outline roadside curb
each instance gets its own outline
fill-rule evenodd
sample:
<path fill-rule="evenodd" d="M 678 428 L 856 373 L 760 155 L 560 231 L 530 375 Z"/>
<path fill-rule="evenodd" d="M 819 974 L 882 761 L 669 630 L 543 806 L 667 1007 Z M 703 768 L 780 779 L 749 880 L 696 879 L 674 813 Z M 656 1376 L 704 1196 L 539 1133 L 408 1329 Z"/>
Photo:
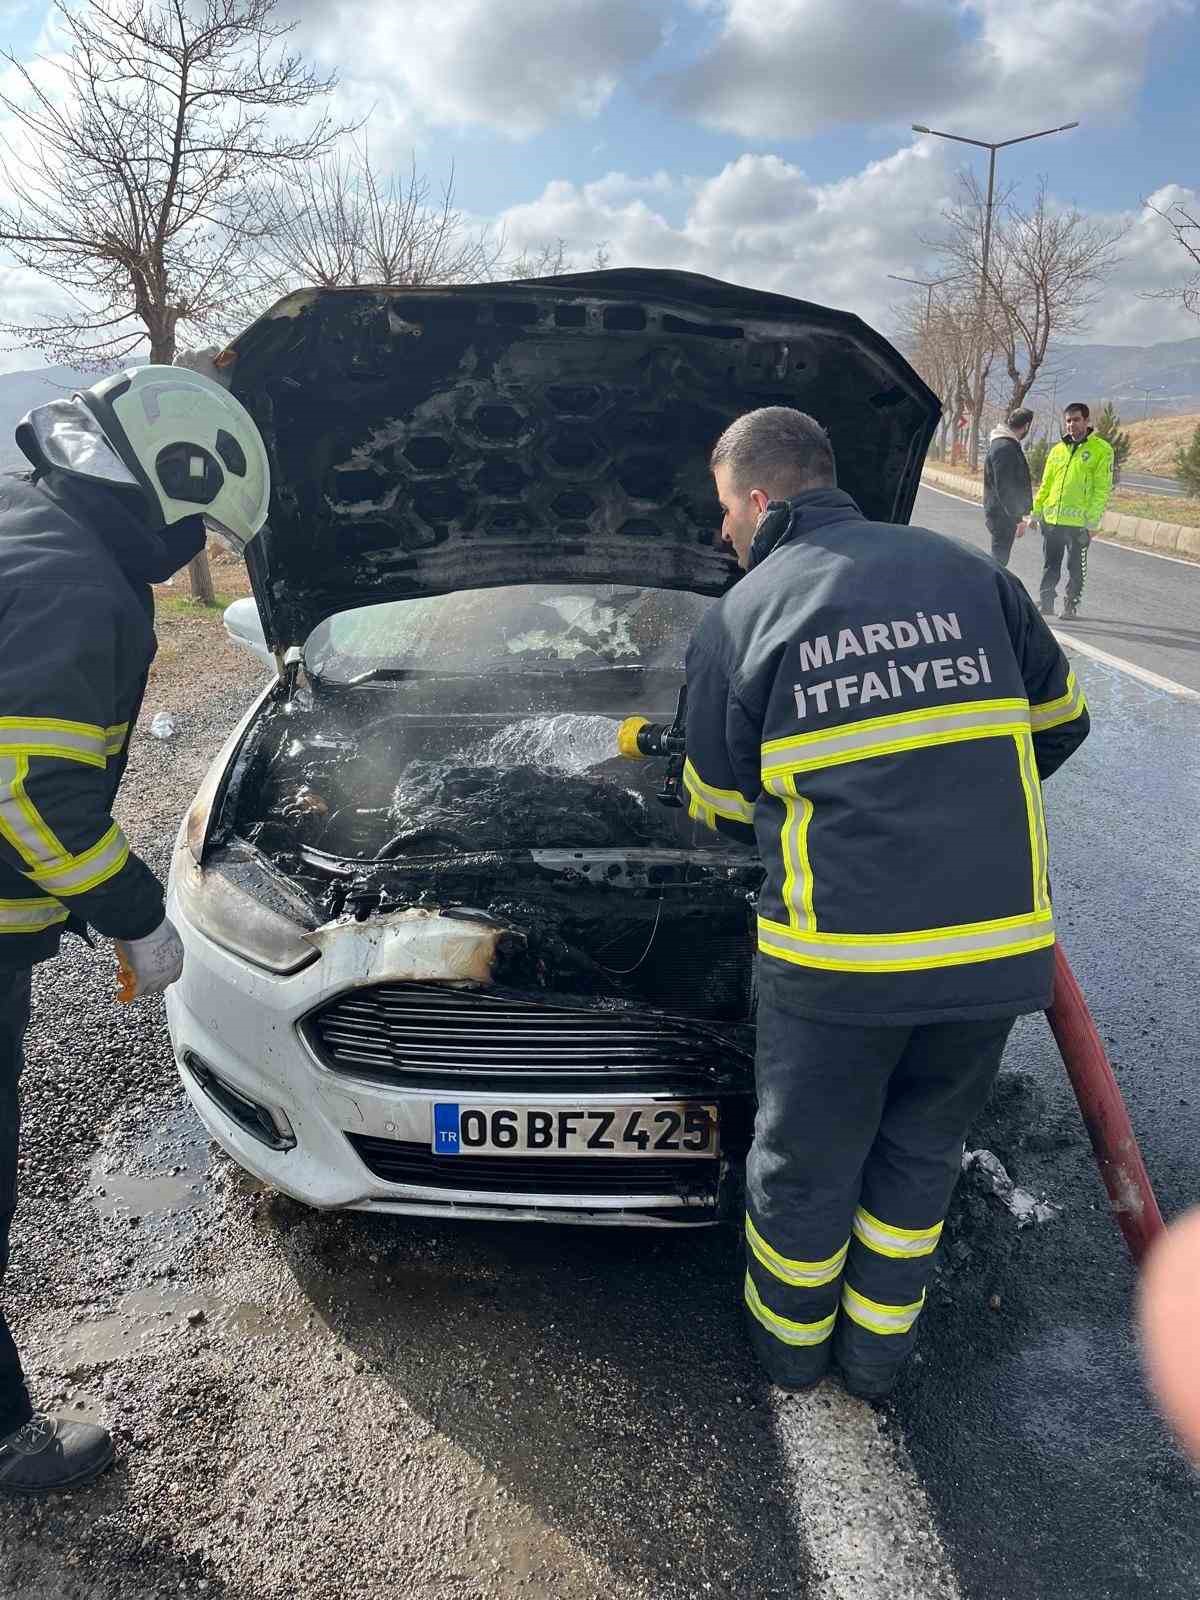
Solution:
<path fill-rule="evenodd" d="M 1200 529 L 1169 522 L 1134 517 L 1106 511 L 1101 524 L 1101 532 L 1114 541 L 1194 561 L 1200 561 Z M 977 501 L 982 500 L 982 484 L 975 479 L 927 467 L 922 472 L 922 482 Z"/>

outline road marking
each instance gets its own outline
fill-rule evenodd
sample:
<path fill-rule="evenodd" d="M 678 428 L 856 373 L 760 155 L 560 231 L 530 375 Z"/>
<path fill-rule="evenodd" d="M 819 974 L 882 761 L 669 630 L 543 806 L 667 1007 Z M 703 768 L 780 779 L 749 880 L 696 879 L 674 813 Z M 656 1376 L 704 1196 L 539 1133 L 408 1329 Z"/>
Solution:
<path fill-rule="evenodd" d="M 1055 635 L 1063 645 L 1097 661 L 1122 671 L 1149 685 L 1184 698 L 1200 700 L 1200 692 L 1095 646 L 1073 635 L 1061 631 L 1051 623 Z"/>
<path fill-rule="evenodd" d="M 901 1444 L 892 1433 L 886 1435 L 874 1410 L 827 1382 L 810 1393 L 772 1397 L 773 1420 L 798 1511 L 798 1531 L 815 1567 L 812 1600 L 962 1600 L 950 1559 L 940 1541 L 926 1496 Z"/>
<path fill-rule="evenodd" d="M 1124 542 L 1118 539 L 1094 533 L 1092 541 L 1133 554 L 1147 556 L 1186 566 L 1196 570 L 1200 563 L 1193 559 L 1180 557 Z M 973 507 L 983 512 L 981 501 L 958 495 L 922 480 L 921 488 Z"/>
<path fill-rule="evenodd" d="M 982 505 L 981 501 L 959 495 L 922 480 L 920 486 L 923 489 L 974 507 L 982 512 Z"/>

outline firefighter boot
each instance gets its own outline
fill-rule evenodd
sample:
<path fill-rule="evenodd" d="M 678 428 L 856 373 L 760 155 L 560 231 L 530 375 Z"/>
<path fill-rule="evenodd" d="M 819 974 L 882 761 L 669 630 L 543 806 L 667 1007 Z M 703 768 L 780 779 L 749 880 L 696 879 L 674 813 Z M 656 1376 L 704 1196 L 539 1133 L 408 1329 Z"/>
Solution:
<path fill-rule="evenodd" d="M 31 1497 L 38 1497 L 79 1486 L 93 1479 L 110 1465 L 115 1454 L 110 1434 L 102 1428 L 88 1423 L 63 1420 L 44 1414 L 36 1414 L 14 1432 L 0 1440 L 0 1492 Z"/>

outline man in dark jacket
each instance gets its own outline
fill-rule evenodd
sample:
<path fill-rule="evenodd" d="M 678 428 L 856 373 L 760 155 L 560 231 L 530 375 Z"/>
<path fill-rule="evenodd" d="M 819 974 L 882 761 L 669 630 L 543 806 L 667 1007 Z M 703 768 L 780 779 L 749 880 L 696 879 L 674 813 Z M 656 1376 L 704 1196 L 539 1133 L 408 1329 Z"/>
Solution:
<path fill-rule="evenodd" d="M 1033 421 L 1033 412 L 1027 409 L 1019 409 L 1009 415 L 1005 424 L 997 427 L 991 432 L 984 470 L 983 502 L 985 521 L 991 536 L 992 556 L 1000 566 L 1007 568 L 1018 527 L 1022 530 L 1033 501 L 1032 484 L 1023 446 Z"/>
<path fill-rule="evenodd" d="M 911 1345 L 968 1128 L 986 1100 L 1015 1017 L 1050 1004 L 1054 939 L 1041 785 L 1088 733 L 1087 707 L 1061 650 L 1022 586 L 978 551 L 924 529 L 869 522 L 836 483 L 832 449 L 819 423 L 785 407 L 743 415 L 720 439 L 711 457 L 725 529 L 746 575 L 708 615 L 689 647 L 686 785 L 694 816 L 757 845 L 766 871 L 759 902 L 758 1112 L 748 1171 L 746 1302 L 752 1343 L 770 1376 L 786 1388 L 817 1383 L 835 1358 L 850 1392 L 872 1399 L 888 1392 Z"/>
<path fill-rule="evenodd" d="M 180 975 L 183 952 L 177 933 L 165 917 L 162 885 L 134 853 L 111 812 L 155 649 L 151 587 L 184 566 L 205 543 L 205 515 L 241 538 L 252 537 L 264 518 L 269 478 L 263 444 L 245 410 L 212 380 L 170 367 L 145 367 L 107 379 L 84 393 L 37 408 L 18 426 L 17 441 L 35 468 L 31 478 L 0 477 L 0 1280 L 8 1264 L 10 1229 L 17 1201 L 19 1090 L 34 965 L 54 958 L 64 930 L 114 939 L 129 996 L 160 992 Z M 105 1429 L 33 1413 L 11 1331 L 0 1312 L 0 1492 L 39 1495 L 85 1482 L 109 1464 L 114 1449 Z"/>

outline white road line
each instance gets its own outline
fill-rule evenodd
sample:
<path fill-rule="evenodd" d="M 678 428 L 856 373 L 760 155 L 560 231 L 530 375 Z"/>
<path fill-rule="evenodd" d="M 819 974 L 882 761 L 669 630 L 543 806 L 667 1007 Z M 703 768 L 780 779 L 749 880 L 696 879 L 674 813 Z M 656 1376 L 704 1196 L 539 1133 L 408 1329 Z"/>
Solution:
<path fill-rule="evenodd" d="M 1200 692 L 1095 646 L 1075 636 L 1060 630 L 1051 623 L 1052 628 L 1060 642 L 1065 646 L 1097 661 L 1122 671 L 1152 686 L 1184 698 L 1200 700 Z"/>
<path fill-rule="evenodd" d="M 774 1426 L 788 1470 L 796 1509 L 798 1535 L 813 1560 L 815 1584 L 810 1600 L 962 1600 L 952 1564 L 939 1538 L 926 1496 L 901 1444 L 883 1430 L 872 1408 L 845 1395 L 834 1383 L 826 1382 L 812 1392 L 783 1397 L 776 1391 L 772 1401 Z"/>
<path fill-rule="evenodd" d="M 1093 542 L 1098 543 L 1133 554 L 1147 556 L 1196 569 L 1200 564 L 1195 560 L 1171 555 L 1167 553 L 1147 549 L 1143 546 L 1133 545 L 1097 534 L 1093 536 Z M 981 501 L 958 495 L 922 480 L 921 487 L 929 491 L 974 507 L 982 512 Z"/>
<path fill-rule="evenodd" d="M 972 506 L 982 511 L 982 505 L 981 501 L 959 495 L 922 480 L 920 486 L 923 489 Z"/>

